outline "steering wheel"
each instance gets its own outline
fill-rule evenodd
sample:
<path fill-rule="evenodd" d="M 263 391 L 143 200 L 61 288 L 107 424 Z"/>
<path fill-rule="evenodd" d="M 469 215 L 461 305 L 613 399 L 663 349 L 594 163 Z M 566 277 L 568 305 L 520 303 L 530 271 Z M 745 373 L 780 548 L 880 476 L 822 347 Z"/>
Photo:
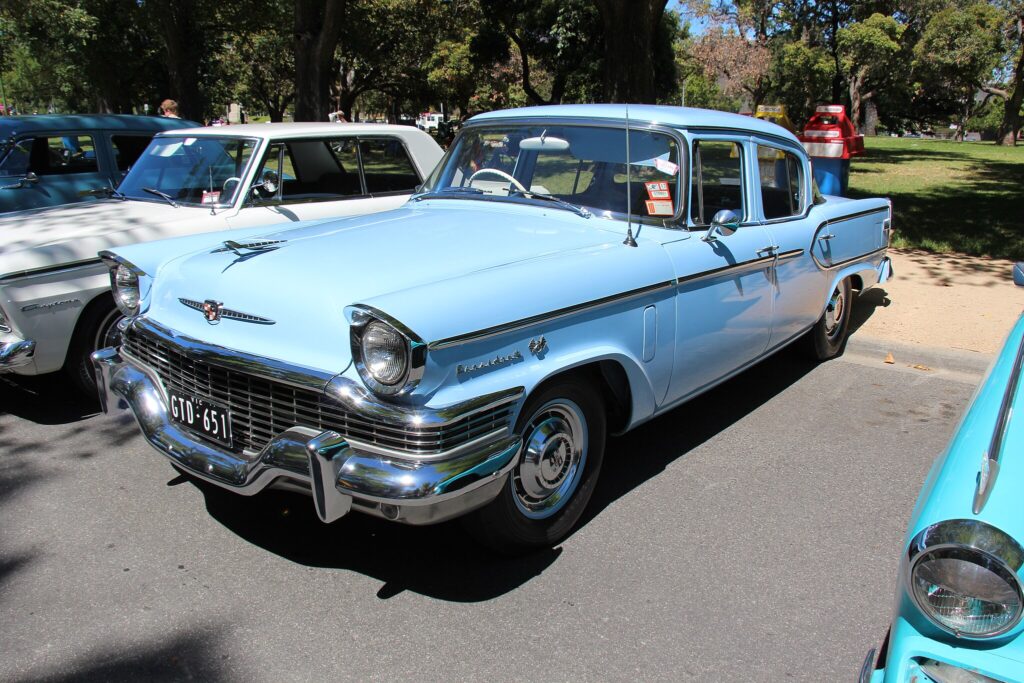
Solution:
<path fill-rule="evenodd" d="M 241 177 L 228 177 L 223 181 L 222 186 L 222 192 L 225 194 L 229 194 L 228 185 L 233 182 L 237 184 L 241 183 Z"/>
<path fill-rule="evenodd" d="M 523 193 L 530 193 L 524 185 L 510 174 L 502 170 L 494 168 L 489 168 L 485 167 L 477 170 L 467 179 L 467 186 L 471 186 L 474 180 L 479 176 L 486 173 L 497 175 L 508 181 Z"/>

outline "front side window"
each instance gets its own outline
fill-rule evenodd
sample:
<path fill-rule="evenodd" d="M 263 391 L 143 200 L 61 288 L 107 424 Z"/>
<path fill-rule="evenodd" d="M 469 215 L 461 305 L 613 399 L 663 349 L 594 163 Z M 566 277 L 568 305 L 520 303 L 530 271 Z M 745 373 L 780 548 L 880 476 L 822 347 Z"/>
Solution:
<path fill-rule="evenodd" d="M 740 143 L 728 141 L 700 140 L 694 143 L 693 166 L 691 181 L 691 219 L 694 225 L 707 227 L 718 211 L 725 209 L 733 211 L 743 220 L 743 151 Z"/>
<path fill-rule="evenodd" d="M 626 135 L 625 128 L 553 123 L 524 125 L 499 125 L 467 129 L 459 137 L 424 186 L 424 196 L 524 202 L 555 198 L 609 218 L 621 218 L 629 211 L 637 218 L 649 218 L 658 223 L 674 218 L 680 210 L 678 189 L 681 158 L 675 138 L 669 134 L 647 130 L 631 130 L 629 138 L 629 165 L 626 164 Z"/>
<path fill-rule="evenodd" d="M 760 188 L 763 213 L 766 220 L 780 219 L 800 215 L 804 204 L 804 194 L 802 178 L 802 163 L 796 155 L 774 147 L 756 144 L 760 181 Z"/>
<path fill-rule="evenodd" d="M 10 145 L 5 151 L 2 161 L 0 161 L 0 175 L 5 176 L 24 176 L 28 169 L 30 153 L 33 142 L 32 138 L 18 140 Z"/>
<path fill-rule="evenodd" d="M 172 201 L 185 204 L 223 206 L 233 204 L 257 144 L 255 139 L 219 137 L 192 137 L 160 136 L 154 138 L 118 188 L 125 195 L 134 199 L 161 201 L 164 194 Z"/>

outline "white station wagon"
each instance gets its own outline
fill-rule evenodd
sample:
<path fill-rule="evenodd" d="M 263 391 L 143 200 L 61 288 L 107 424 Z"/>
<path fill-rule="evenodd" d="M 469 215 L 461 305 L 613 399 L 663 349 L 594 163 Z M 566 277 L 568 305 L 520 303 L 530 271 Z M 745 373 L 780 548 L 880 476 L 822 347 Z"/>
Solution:
<path fill-rule="evenodd" d="M 100 201 L 11 213 L 0 219 L 0 371 L 29 375 L 64 370 L 81 390 L 94 396 L 95 384 L 89 354 L 116 341 L 119 314 L 111 297 L 108 270 L 96 255 L 99 251 L 129 244 L 212 231 L 373 213 L 399 207 L 434 168 L 443 152 L 429 135 L 413 127 L 376 124 L 282 123 L 177 130 L 156 136 L 119 185 Z"/>

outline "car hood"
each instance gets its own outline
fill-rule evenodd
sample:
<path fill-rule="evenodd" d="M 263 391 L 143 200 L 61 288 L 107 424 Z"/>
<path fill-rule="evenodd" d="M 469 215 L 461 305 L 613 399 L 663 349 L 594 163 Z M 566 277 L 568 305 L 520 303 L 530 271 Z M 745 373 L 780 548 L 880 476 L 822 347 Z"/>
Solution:
<path fill-rule="evenodd" d="M 585 219 L 564 210 L 456 200 L 414 202 L 394 211 L 286 230 L 261 232 L 258 239 L 271 243 L 265 251 L 231 250 L 218 243 L 164 264 L 155 279 L 146 315 L 192 338 L 265 357 L 293 360 L 301 358 L 300 364 L 330 372 L 344 371 L 350 359 L 346 306 L 359 303 L 375 306 L 394 316 L 424 338 L 461 331 L 460 302 L 484 289 L 509 296 L 524 276 L 523 264 L 543 262 L 551 290 L 558 290 L 559 263 L 586 260 L 588 255 L 614 248 L 620 253 L 638 250 L 621 247 L 622 236 L 600 218 Z M 214 300 L 234 311 L 275 321 L 272 325 L 230 319 L 209 325 L 201 313 L 180 300 L 199 302 Z M 510 315 L 492 295 L 488 306 L 473 309 L 473 323 L 483 327 L 495 316 Z M 556 295 L 549 301 L 533 301 L 542 311 L 557 308 Z M 621 286 L 612 276 L 594 291 Z M 496 292 L 491 281 L 499 273 L 504 287 Z M 602 265 L 590 259 L 597 274 Z"/>
<path fill-rule="evenodd" d="M 122 245 L 163 238 L 178 234 L 177 225 L 192 222 L 201 216 L 209 216 L 209 210 L 196 207 L 173 207 L 166 203 L 131 200 L 105 199 L 9 213 L 0 218 L 0 275 L 96 258 L 98 251 Z"/>

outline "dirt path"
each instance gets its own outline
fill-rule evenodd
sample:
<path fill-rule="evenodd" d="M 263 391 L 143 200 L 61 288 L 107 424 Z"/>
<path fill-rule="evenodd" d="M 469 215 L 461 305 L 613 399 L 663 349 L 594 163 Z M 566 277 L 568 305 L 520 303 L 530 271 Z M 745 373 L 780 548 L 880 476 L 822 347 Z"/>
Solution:
<path fill-rule="evenodd" d="M 990 354 L 996 352 L 1024 307 L 1024 288 L 1012 284 L 1012 261 L 965 256 L 959 254 L 939 255 L 921 251 L 891 249 L 889 253 L 892 259 L 895 275 L 893 279 L 864 293 L 853 310 L 855 335 L 905 343 Z"/>

